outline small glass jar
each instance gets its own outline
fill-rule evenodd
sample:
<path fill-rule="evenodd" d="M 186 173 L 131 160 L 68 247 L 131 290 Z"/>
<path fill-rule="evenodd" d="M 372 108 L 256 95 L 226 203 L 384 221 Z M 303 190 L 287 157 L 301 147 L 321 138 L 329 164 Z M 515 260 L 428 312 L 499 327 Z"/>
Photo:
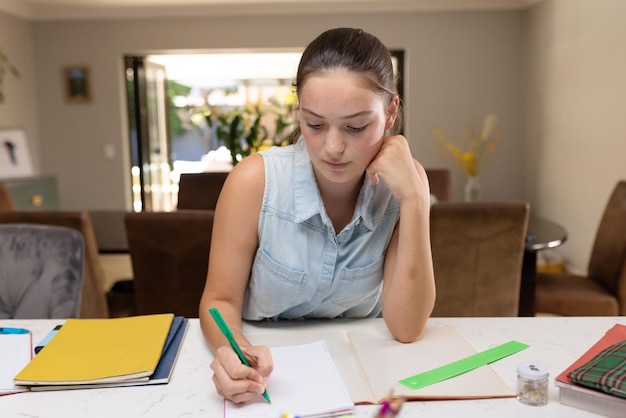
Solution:
<path fill-rule="evenodd" d="M 548 385 L 549 371 L 547 366 L 541 363 L 533 362 L 518 364 L 517 371 L 517 399 L 524 404 L 535 406 L 541 406 L 548 404 Z"/>

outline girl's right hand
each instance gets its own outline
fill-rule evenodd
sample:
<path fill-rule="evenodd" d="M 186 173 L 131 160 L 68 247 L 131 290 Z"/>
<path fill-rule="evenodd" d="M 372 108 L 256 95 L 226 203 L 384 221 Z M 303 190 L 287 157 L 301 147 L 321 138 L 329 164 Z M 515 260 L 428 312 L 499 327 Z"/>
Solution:
<path fill-rule="evenodd" d="M 270 375 L 273 370 L 273 362 L 269 348 L 264 346 L 240 347 L 251 367 L 244 365 L 231 347 L 227 346 L 222 346 L 217 349 L 215 357 L 211 364 L 213 372 L 213 381 L 219 395 L 235 403 L 241 403 L 249 401 L 263 394 Z"/>

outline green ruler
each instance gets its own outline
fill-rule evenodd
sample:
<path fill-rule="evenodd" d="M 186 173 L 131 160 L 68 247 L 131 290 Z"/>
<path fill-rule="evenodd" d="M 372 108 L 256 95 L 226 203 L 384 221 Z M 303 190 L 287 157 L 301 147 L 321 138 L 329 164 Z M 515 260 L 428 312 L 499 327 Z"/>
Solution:
<path fill-rule="evenodd" d="M 503 358 L 520 351 L 529 347 L 529 345 L 516 341 L 511 341 L 505 343 L 440 367 L 400 380 L 399 383 L 412 389 L 416 390 L 447 379 L 454 377 Z"/>

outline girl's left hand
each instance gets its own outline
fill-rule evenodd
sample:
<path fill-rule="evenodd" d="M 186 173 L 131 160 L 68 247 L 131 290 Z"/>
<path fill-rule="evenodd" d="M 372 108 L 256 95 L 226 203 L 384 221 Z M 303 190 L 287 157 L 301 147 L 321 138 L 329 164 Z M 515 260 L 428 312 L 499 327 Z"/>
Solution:
<path fill-rule="evenodd" d="M 430 199 L 430 192 L 428 182 L 425 171 L 421 165 L 412 158 L 410 149 L 407 141 L 405 137 L 400 135 L 383 137 L 383 142 L 378 153 L 370 163 L 366 169 L 366 174 L 375 186 L 379 183 L 379 178 L 383 179 L 396 199 L 401 202 L 406 199 L 416 198 L 420 198 L 429 203 Z"/>

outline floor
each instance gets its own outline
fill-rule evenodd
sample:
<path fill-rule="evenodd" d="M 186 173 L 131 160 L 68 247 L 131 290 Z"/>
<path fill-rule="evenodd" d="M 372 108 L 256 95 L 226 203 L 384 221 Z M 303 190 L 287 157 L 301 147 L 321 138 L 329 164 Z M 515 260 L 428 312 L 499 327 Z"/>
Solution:
<path fill-rule="evenodd" d="M 100 259 L 104 272 L 105 281 L 104 288 L 105 292 L 109 292 L 116 281 L 132 279 L 133 275 L 132 267 L 130 257 L 128 254 L 100 254 Z"/>

